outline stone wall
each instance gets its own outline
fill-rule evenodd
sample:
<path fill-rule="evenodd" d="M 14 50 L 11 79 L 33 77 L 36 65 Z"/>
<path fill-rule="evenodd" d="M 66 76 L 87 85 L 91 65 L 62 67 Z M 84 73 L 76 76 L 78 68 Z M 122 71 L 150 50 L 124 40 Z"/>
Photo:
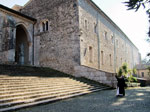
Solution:
<path fill-rule="evenodd" d="M 150 75 L 148 75 L 149 71 L 150 70 L 146 69 L 141 70 L 143 69 L 139 70 L 139 68 L 137 71 L 139 79 L 140 78 L 144 78 L 148 80 L 150 80 Z M 142 76 L 143 73 L 144 76 Z"/>
<path fill-rule="evenodd" d="M 22 13 L 29 15 L 37 19 L 37 23 L 35 25 L 35 39 L 34 37 L 35 42 L 34 46 L 35 50 L 35 59 L 34 61 L 36 66 L 45 66 L 53 68 L 67 73 L 72 74 L 74 73 L 74 66 L 79 65 L 80 61 L 80 57 L 79 38 L 79 31 L 78 12 L 77 1 L 75 0 L 33 0 L 22 9 Z M 48 31 L 41 31 L 41 22 L 46 19 L 49 23 L 48 28 L 49 26 Z"/>
<path fill-rule="evenodd" d="M 35 24 L 34 53 L 34 64 L 37 66 L 45 66 L 53 68 L 73 75 L 78 77 L 82 76 L 93 80 L 113 86 L 117 83 L 114 76 L 117 71 L 117 69 L 121 66 L 123 62 L 127 62 L 131 68 L 133 67 L 135 60 L 138 64 L 137 57 L 136 55 L 134 58 L 137 58 L 133 60 L 133 50 L 134 54 L 138 54 L 138 50 L 120 29 L 100 10 L 88 0 L 41 0 L 33 0 L 26 4 L 25 7 L 20 11 L 23 13 L 31 16 L 37 19 L 37 23 Z M 45 20 L 49 22 L 48 28 L 49 27 L 48 31 L 41 31 L 41 23 Z"/>
<path fill-rule="evenodd" d="M 31 45 L 32 44 L 33 28 L 33 22 L 31 22 L 31 21 L 16 14 L 0 8 L 0 63 L 14 63 L 15 59 L 15 54 L 16 38 L 16 29 L 17 25 L 23 25 L 27 32 L 26 33 L 28 34 L 28 38 L 30 38 Z M 32 49 L 30 51 L 30 63 L 32 63 Z M 30 46 L 32 47 L 32 45 Z"/>
<path fill-rule="evenodd" d="M 129 67 L 132 68 L 137 64 L 139 63 L 139 57 L 138 53 L 139 53 L 138 49 L 135 46 L 128 38 L 120 29 L 116 24 L 111 21 L 108 17 L 89 0 L 79 0 L 79 27 L 81 35 L 80 36 L 80 48 L 81 54 L 80 52 L 81 58 L 81 65 L 82 65 L 98 69 L 104 71 L 108 72 L 113 73 L 117 72 L 117 70 L 124 62 L 128 63 Z M 89 59 L 91 55 L 90 54 L 89 47 L 92 47 L 92 58 L 93 62 L 90 62 Z"/>
<path fill-rule="evenodd" d="M 78 77 L 81 76 L 79 77 L 84 77 L 88 79 L 97 81 L 97 82 L 105 84 L 115 88 L 117 83 L 115 76 L 116 74 L 115 73 L 111 73 L 103 71 L 96 69 L 90 68 L 92 67 L 82 66 L 76 66 L 75 69 L 75 74 L 74 75 Z"/>
<path fill-rule="evenodd" d="M 79 20 L 80 40 L 80 57 L 81 65 L 75 67 L 75 71 L 74 75 L 77 76 L 82 76 L 88 78 L 92 80 L 95 80 L 101 83 L 103 83 L 115 87 L 116 83 L 115 74 L 123 63 L 126 62 L 128 63 L 130 68 L 132 68 L 135 64 L 139 63 L 139 60 L 138 55 L 139 51 L 123 32 L 118 27 L 115 23 L 114 23 L 99 9 L 89 0 L 80 0 L 78 1 L 79 7 Z"/>

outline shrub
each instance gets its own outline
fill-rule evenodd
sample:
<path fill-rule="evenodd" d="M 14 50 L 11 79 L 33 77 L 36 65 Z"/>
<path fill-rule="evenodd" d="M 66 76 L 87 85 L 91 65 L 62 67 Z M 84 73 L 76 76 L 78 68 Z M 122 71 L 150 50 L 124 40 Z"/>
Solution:
<path fill-rule="evenodd" d="M 122 68 L 120 66 L 118 73 L 119 78 L 121 75 L 122 77 L 123 72 Z"/>
<path fill-rule="evenodd" d="M 128 67 L 127 63 L 124 63 L 122 66 L 123 72 L 125 76 L 128 72 Z"/>
<path fill-rule="evenodd" d="M 130 77 L 127 78 L 128 82 L 137 82 L 137 78 L 132 76 L 131 74 Z"/>

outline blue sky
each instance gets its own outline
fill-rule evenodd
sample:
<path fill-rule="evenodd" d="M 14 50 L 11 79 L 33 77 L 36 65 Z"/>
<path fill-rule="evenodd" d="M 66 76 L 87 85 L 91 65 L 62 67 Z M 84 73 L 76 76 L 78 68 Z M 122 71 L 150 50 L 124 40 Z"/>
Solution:
<path fill-rule="evenodd" d="M 150 53 L 150 43 L 149 45 L 146 41 L 148 29 L 149 25 L 148 20 L 148 18 L 146 14 L 144 9 L 142 7 L 138 12 L 132 11 L 134 10 L 130 11 L 125 10 L 128 8 L 121 2 L 128 1 L 126 0 L 93 0 L 112 20 L 122 29 L 122 30 L 130 39 L 137 47 L 139 50 L 142 56 L 143 59 L 149 51 Z M 6 6 L 11 8 L 14 4 L 22 5 L 22 6 L 30 0 L 0 0 L 0 4 L 2 4 Z"/>

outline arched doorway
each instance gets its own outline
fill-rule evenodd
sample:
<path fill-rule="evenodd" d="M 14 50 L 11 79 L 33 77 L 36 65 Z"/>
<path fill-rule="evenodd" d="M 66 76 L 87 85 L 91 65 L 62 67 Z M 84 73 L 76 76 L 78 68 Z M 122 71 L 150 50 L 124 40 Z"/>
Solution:
<path fill-rule="evenodd" d="M 15 62 L 18 64 L 24 65 L 25 64 L 29 64 L 29 46 L 28 37 L 26 36 L 28 36 L 25 29 L 22 25 L 18 25 L 16 28 L 16 40 L 15 55 Z"/>

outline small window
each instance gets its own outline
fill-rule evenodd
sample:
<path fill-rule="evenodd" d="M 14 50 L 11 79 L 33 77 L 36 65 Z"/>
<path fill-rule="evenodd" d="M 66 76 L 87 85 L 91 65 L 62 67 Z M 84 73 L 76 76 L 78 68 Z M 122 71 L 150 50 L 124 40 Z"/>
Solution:
<path fill-rule="evenodd" d="M 104 35 L 105 40 L 107 40 L 107 32 L 105 30 Z"/>
<path fill-rule="evenodd" d="M 94 23 L 94 33 L 97 33 L 97 24 Z"/>
<path fill-rule="evenodd" d="M 44 33 L 45 29 L 45 23 L 43 21 L 42 26 L 43 30 L 42 30 Z"/>
<path fill-rule="evenodd" d="M 46 31 L 48 31 L 48 21 L 46 21 Z"/>
<path fill-rule="evenodd" d="M 144 77 L 144 72 L 140 73 L 142 74 L 142 77 Z"/>
<path fill-rule="evenodd" d="M 86 47 L 84 51 L 84 57 L 86 55 L 87 49 Z"/>
<path fill-rule="evenodd" d="M 49 29 L 49 24 L 48 20 L 43 20 L 40 25 L 40 31 L 43 32 L 50 30 Z"/>
<path fill-rule="evenodd" d="M 104 51 L 101 51 L 101 60 L 103 66 L 104 64 Z"/>
<path fill-rule="evenodd" d="M 112 57 L 110 53 L 109 58 L 110 62 L 110 66 L 112 66 Z"/>
<path fill-rule="evenodd" d="M 116 46 L 119 47 L 119 44 L 117 38 L 116 41 Z"/>
<path fill-rule="evenodd" d="M 85 28 L 87 31 L 88 27 L 88 23 L 86 19 L 85 21 Z"/>
<path fill-rule="evenodd" d="M 112 34 L 111 36 L 111 42 L 113 45 L 114 42 L 114 38 Z"/>
<path fill-rule="evenodd" d="M 91 46 L 89 48 L 89 62 L 92 63 L 93 61 L 93 50 Z"/>

